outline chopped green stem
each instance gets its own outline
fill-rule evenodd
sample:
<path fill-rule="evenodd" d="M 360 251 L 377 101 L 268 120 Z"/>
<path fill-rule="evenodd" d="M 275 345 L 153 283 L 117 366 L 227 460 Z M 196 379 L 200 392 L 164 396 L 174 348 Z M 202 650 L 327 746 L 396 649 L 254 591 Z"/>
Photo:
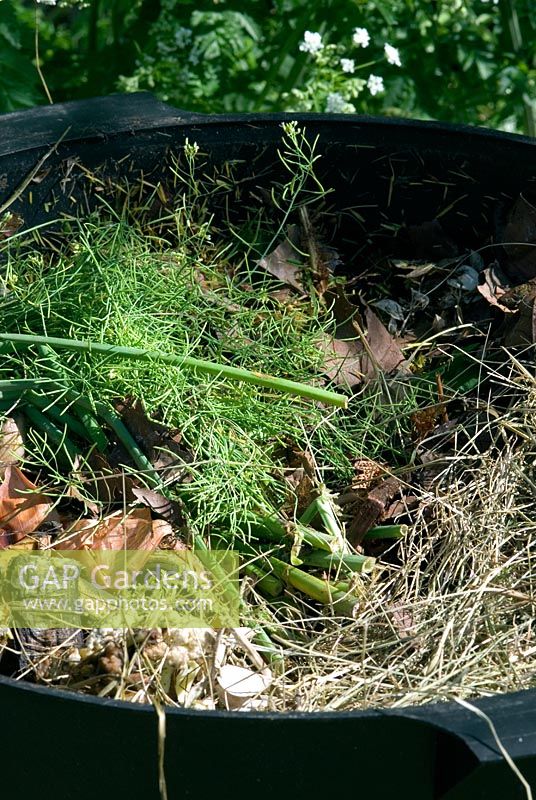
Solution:
<path fill-rule="evenodd" d="M 25 398 L 34 406 L 42 411 L 46 411 L 46 416 L 62 425 L 66 426 L 76 435 L 81 438 L 89 441 L 86 431 L 83 425 L 69 413 L 53 404 L 50 398 L 44 395 L 40 395 L 32 390 L 25 394 Z"/>
<path fill-rule="evenodd" d="M 347 407 L 347 398 L 341 394 L 285 379 L 281 379 L 244 369 L 202 360 L 187 356 L 180 356 L 130 347 L 125 347 L 95 342 L 42 336 L 11 333 L 0 333 L 0 341 L 17 346 L 47 345 L 54 349 L 63 349 L 74 352 L 95 353 L 102 355 L 149 361 L 157 361 L 232 380 L 243 381 L 284 393 L 300 396 L 320 402 L 345 408 Z"/>
<path fill-rule="evenodd" d="M 343 592 L 335 590 L 328 581 L 322 580 L 276 558 L 272 557 L 268 559 L 276 575 L 289 585 L 320 603 L 333 606 L 340 613 L 347 616 L 353 617 L 358 603 L 357 599 L 345 596 Z"/>
<path fill-rule="evenodd" d="M 52 442 L 65 451 L 73 463 L 79 452 L 73 443 L 69 440 L 64 431 L 62 431 L 57 427 L 40 411 L 32 405 L 25 406 L 25 414 L 34 426 L 42 430 Z"/>
<path fill-rule="evenodd" d="M 391 539 L 400 539 L 407 535 L 409 528 L 407 525 L 389 525 L 385 526 L 380 526 L 372 528 L 364 535 L 364 540 Z"/>
<path fill-rule="evenodd" d="M 297 535 L 305 543 L 311 546 L 325 551 L 329 553 L 336 552 L 338 548 L 338 543 L 334 540 L 332 536 L 305 526 L 299 523 L 284 522 L 274 516 L 269 516 L 263 517 L 255 515 L 248 524 L 249 533 L 254 535 L 261 539 L 282 543 L 289 539 L 294 539 Z"/>
<path fill-rule="evenodd" d="M 255 579 L 257 588 L 258 588 L 264 593 L 272 597 L 280 596 L 283 590 L 283 583 L 275 576 L 267 572 L 256 562 L 250 562 L 243 565 L 243 569 L 246 574 Z"/>
<path fill-rule="evenodd" d="M 86 432 L 86 437 L 94 444 L 99 452 L 105 452 L 108 447 L 108 442 L 105 434 L 94 415 L 86 409 L 75 403 L 73 405 L 73 409 L 80 419 L 83 426 Z"/>
<path fill-rule="evenodd" d="M 316 499 L 317 510 L 320 517 L 326 530 L 339 545 L 338 549 L 344 552 L 348 550 L 348 548 L 341 525 L 335 513 L 331 497 L 325 486 L 321 486 L 319 495 Z"/>
<path fill-rule="evenodd" d="M 371 557 L 365 556 L 358 554 L 345 554 L 335 553 L 331 555 L 319 552 L 313 552 L 303 556 L 303 563 L 310 566 L 328 569 L 344 569 L 351 572 L 371 572 L 375 565 L 375 559 Z"/>
<path fill-rule="evenodd" d="M 23 391 L 35 389 L 41 389 L 54 386 L 57 384 L 53 381 L 48 379 L 13 379 L 9 380 L 0 380 L 0 392 L 10 392 L 22 394 Z"/>
<path fill-rule="evenodd" d="M 285 660 L 280 648 L 276 646 L 264 628 L 255 625 L 255 633 L 253 637 L 253 642 L 263 649 L 261 654 L 272 667 L 283 670 L 284 666 Z"/>
<path fill-rule="evenodd" d="M 69 400 L 78 405 L 78 407 L 90 413 L 94 410 L 114 432 L 119 440 L 123 445 L 135 463 L 138 469 L 142 472 L 145 479 L 148 484 L 154 487 L 162 484 L 150 461 L 141 450 L 136 442 L 118 415 L 111 409 L 107 407 L 102 403 L 95 403 L 93 406 L 89 399 L 71 390 L 66 390 L 65 395 Z"/>

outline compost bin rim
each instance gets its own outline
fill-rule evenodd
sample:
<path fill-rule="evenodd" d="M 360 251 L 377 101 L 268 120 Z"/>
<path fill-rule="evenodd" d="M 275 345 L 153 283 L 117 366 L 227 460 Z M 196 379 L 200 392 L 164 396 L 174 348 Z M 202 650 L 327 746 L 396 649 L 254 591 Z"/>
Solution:
<path fill-rule="evenodd" d="M 213 710 L 207 709 L 182 708 L 171 705 L 165 707 L 166 713 L 188 716 L 194 714 L 199 717 L 243 718 L 269 720 L 319 719 L 330 720 L 358 716 L 406 716 L 410 713 L 413 717 L 428 716 L 432 710 L 439 715 L 456 707 L 455 701 L 441 701 L 418 706 L 411 705 L 400 707 L 378 707 L 340 711 L 266 711 L 252 710 L 245 713 L 222 709 Z M 154 713 L 154 707 L 150 704 L 134 703 L 129 701 L 80 693 L 60 687 L 37 684 L 0 675 L 0 683 L 12 688 L 50 696 L 55 696 L 59 699 L 68 699 L 96 705 L 103 705 L 120 710 L 133 710 Z M 474 698 L 471 703 L 477 707 L 481 705 L 490 706 L 496 701 L 508 699 L 510 703 L 521 702 L 525 699 L 536 700 L 536 689 L 526 689 L 518 691 L 500 694 L 489 697 Z M 459 710 L 468 717 L 472 717 L 472 712 Z M 535 711 L 531 707 L 530 714 Z"/>
<path fill-rule="evenodd" d="M 515 150 L 535 151 L 536 139 L 489 129 L 441 122 L 375 117 L 365 115 L 315 114 L 261 114 L 205 115 L 180 111 L 158 101 L 149 92 L 125 95 L 114 95 L 25 110 L 0 116 L 0 159 L 19 153 L 30 154 L 53 147 L 70 123 L 70 129 L 62 144 L 88 143 L 122 137 L 129 138 L 147 132 L 165 136 L 165 131 L 172 128 L 200 130 L 221 128 L 222 132 L 253 127 L 275 130 L 275 123 L 296 120 L 305 124 L 312 123 L 318 128 L 338 127 L 347 131 L 352 129 L 370 132 L 420 133 L 431 142 L 413 142 L 413 147 L 456 149 L 465 153 L 491 141 L 497 147 L 504 145 Z M 399 708 L 312 712 L 302 711 L 236 713 L 222 710 L 215 711 L 166 707 L 166 712 L 175 718 L 228 719 L 274 722 L 317 721 L 387 717 L 407 717 L 441 728 L 442 719 L 451 716 L 467 720 L 469 725 L 478 724 L 471 712 L 461 708 L 451 701 Z M 153 706 L 80 694 L 60 688 L 22 682 L 0 674 L 0 685 L 7 690 L 31 692 L 38 695 L 122 711 L 155 713 Z M 513 728 L 523 718 L 530 737 L 536 737 L 535 723 L 530 720 L 536 719 L 536 688 L 473 700 L 474 705 L 490 714 L 505 717 L 512 708 Z M 490 754 L 493 746 L 477 736 L 474 744 Z M 407 146 L 409 142 L 401 136 L 400 147 Z M 517 736 L 512 741 L 516 747 Z"/>
<path fill-rule="evenodd" d="M 295 120 L 304 124 L 312 123 L 320 127 L 336 124 L 348 129 L 352 127 L 383 131 L 399 130 L 432 133 L 439 139 L 444 136 L 467 144 L 468 136 L 472 144 L 479 141 L 526 146 L 530 148 L 536 147 L 536 139 L 525 135 L 500 131 L 484 127 L 438 121 L 354 114 L 294 113 L 203 114 L 174 108 L 160 101 L 147 91 L 129 94 L 121 93 L 30 108 L 0 115 L 0 129 L 7 128 L 0 139 L 0 158 L 56 145 L 61 136 L 63 145 L 78 141 L 100 140 L 121 135 L 133 135 L 157 129 L 199 127 L 214 128 L 267 127 Z M 81 113 L 77 120 L 76 114 L 85 110 L 88 115 L 84 118 Z M 32 121 L 37 124 L 30 131 Z"/>
<path fill-rule="evenodd" d="M 232 720 L 238 725 L 247 725 L 259 722 L 278 724 L 323 723 L 342 721 L 349 723 L 353 720 L 378 719 L 406 720 L 433 729 L 438 734 L 450 734 L 465 742 L 466 746 L 481 763 L 501 761 L 503 757 L 486 723 L 472 711 L 462 707 L 453 701 L 447 702 L 442 701 L 421 706 L 409 706 L 397 708 L 375 708 L 344 711 L 250 711 L 243 713 L 237 711 L 196 709 L 165 706 L 165 714 L 176 719 L 196 718 L 225 723 Z M 471 700 L 473 705 L 491 717 L 503 743 L 512 757 L 517 758 L 531 757 L 536 745 L 536 690 L 523 690 L 516 692 Z M 52 700 L 70 701 L 92 707 L 123 713 L 144 713 L 154 715 L 155 710 L 153 705 L 82 694 L 61 688 L 29 683 L 0 675 L 0 687 L 36 694 Z"/>

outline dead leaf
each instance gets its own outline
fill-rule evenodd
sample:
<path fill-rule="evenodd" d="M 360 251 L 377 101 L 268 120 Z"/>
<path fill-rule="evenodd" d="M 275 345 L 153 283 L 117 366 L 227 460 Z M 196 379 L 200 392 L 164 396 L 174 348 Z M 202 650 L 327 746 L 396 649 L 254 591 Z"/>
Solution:
<path fill-rule="evenodd" d="M 359 545 L 368 531 L 383 520 L 387 506 L 400 489 L 400 483 L 397 478 L 390 476 L 381 481 L 377 486 L 371 489 L 366 497 L 356 503 L 353 510 L 353 517 L 348 527 L 347 534 L 347 539 L 354 547 Z"/>
<path fill-rule="evenodd" d="M 235 709 L 242 708 L 247 702 L 249 706 L 252 699 L 261 699 L 262 694 L 268 690 L 272 681 L 272 676 L 270 671 L 267 667 L 259 673 L 247 668 L 228 664 L 220 667 L 217 681 L 221 696 L 227 709 Z"/>
<path fill-rule="evenodd" d="M 324 293 L 324 298 L 327 307 L 332 313 L 336 323 L 335 337 L 339 339 L 350 339 L 355 338 L 358 332 L 358 328 L 354 324 L 354 320 L 360 323 L 360 317 L 358 307 L 351 303 L 343 287 L 338 285 Z"/>
<path fill-rule="evenodd" d="M 503 247 L 509 258 L 509 273 L 520 279 L 528 280 L 536 277 L 536 207 L 520 194 L 509 213 L 502 239 L 504 243 Z"/>
<path fill-rule="evenodd" d="M 162 473 L 166 483 L 176 482 L 183 479 L 188 475 L 184 467 L 194 459 L 192 453 L 181 444 L 181 435 L 179 431 L 173 430 L 147 415 L 142 402 L 135 398 L 129 397 L 116 403 L 115 406 L 125 425 L 140 447 L 146 454 L 155 470 Z M 122 463 L 129 463 L 121 450 L 118 461 Z"/>
<path fill-rule="evenodd" d="M 367 339 L 371 355 L 367 351 L 362 356 L 362 369 L 364 374 L 370 377 L 376 375 L 378 371 L 386 373 L 395 372 L 409 372 L 402 352 L 397 342 L 370 307 L 366 307 L 365 318 L 367 329 Z"/>
<path fill-rule="evenodd" d="M 160 539 L 159 549 L 164 550 L 177 550 L 182 551 L 190 549 L 186 543 L 178 536 L 176 534 L 171 524 L 163 519 L 157 519 L 152 521 L 153 532 L 153 536 Z"/>
<path fill-rule="evenodd" d="M 0 429 L 0 473 L 4 473 L 6 467 L 10 465 L 14 465 L 21 462 L 24 458 L 24 445 L 21 431 L 18 421 L 11 417 L 6 417 L 4 420 Z"/>
<path fill-rule="evenodd" d="M 37 491 L 37 487 L 27 478 L 16 465 L 7 465 L 4 481 L 0 486 L 0 549 L 17 542 L 25 536 L 34 532 L 47 520 L 59 521 L 58 515 L 52 511 L 52 507 L 47 496 Z"/>
<path fill-rule="evenodd" d="M 177 501 L 171 500 L 159 493 L 145 487 L 140 487 L 132 486 L 132 493 L 139 502 L 147 506 L 155 513 L 171 524 L 178 525 L 184 524 L 184 519 L 181 507 Z"/>
<path fill-rule="evenodd" d="M 0 220 L 0 239 L 7 239 L 14 235 L 22 226 L 24 223 L 24 219 L 17 214 L 12 212 L 7 212 Z"/>
<path fill-rule="evenodd" d="M 361 343 L 357 340 L 342 340 L 327 336 L 318 343 L 325 356 L 323 371 L 336 385 L 345 386 L 350 388 L 361 382 L 363 375 L 362 367 L 363 349 Z"/>
<path fill-rule="evenodd" d="M 410 610 L 402 606 L 393 605 L 388 607 L 388 613 L 392 623 L 401 640 L 412 638 L 415 634 L 416 630 L 414 617 Z"/>
<path fill-rule="evenodd" d="M 287 232 L 287 238 L 276 247 L 274 251 L 259 260 L 258 265 L 264 269 L 281 282 L 293 287 L 301 293 L 304 293 L 304 288 L 302 280 L 303 257 L 297 248 L 299 248 L 300 237 L 299 228 L 296 224 L 288 227 Z"/>
<path fill-rule="evenodd" d="M 499 301 L 508 294 L 508 286 L 501 282 L 506 279 L 498 270 L 495 264 L 483 270 L 484 283 L 479 285 L 477 288 L 481 295 L 492 305 L 497 307 L 505 313 L 512 313 L 516 310 Z"/>
<path fill-rule="evenodd" d="M 157 548 L 165 533 L 157 527 L 153 528 L 151 515 L 149 510 L 145 508 L 136 508 L 126 514 L 122 511 L 116 512 L 96 522 L 84 519 L 76 521 L 66 532 L 65 538 L 56 544 L 56 549 L 61 550 L 87 549 L 92 550 L 153 550 Z"/>
<path fill-rule="evenodd" d="M 315 473 L 314 460 L 310 451 L 306 450 L 302 450 L 296 446 L 290 446 L 285 453 L 285 459 L 290 471 L 285 472 L 285 478 L 292 491 L 292 503 L 285 504 L 285 508 L 292 516 L 295 512 L 299 517 L 310 504 L 313 499 L 313 492 L 315 488 Z"/>

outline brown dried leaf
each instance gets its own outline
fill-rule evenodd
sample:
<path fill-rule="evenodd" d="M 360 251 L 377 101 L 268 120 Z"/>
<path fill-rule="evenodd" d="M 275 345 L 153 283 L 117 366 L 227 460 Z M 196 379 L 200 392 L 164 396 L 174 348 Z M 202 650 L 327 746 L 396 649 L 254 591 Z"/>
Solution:
<path fill-rule="evenodd" d="M 133 486 L 131 491 L 139 502 L 148 507 L 155 513 L 171 524 L 178 525 L 182 525 L 184 522 L 181 506 L 177 501 L 170 500 L 161 494 L 145 487 L 139 487 Z"/>
<path fill-rule="evenodd" d="M 360 322 L 360 317 L 358 308 L 350 302 L 343 287 L 338 285 L 327 291 L 324 296 L 327 306 L 331 311 L 336 322 L 335 337 L 339 339 L 352 339 L 356 337 L 358 330 L 354 324 L 354 320 Z"/>
<path fill-rule="evenodd" d="M 373 376 L 377 374 L 378 370 L 385 373 L 389 373 L 394 371 L 403 372 L 409 372 L 399 345 L 375 313 L 368 306 L 365 313 L 365 318 L 367 329 L 367 339 L 372 356 L 367 353 L 362 354 L 363 372 L 368 376 Z"/>
<path fill-rule="evenodd" d="M 508 287 L 502 285 L 501 280 L 494 265 L 483 271 L 485 282 L 476 288 L 489 303 L 497 307 L 506 313 L 512 313 L 516 310 L 499 301 L 508 294 Z"/>
<path fill-rule="evenodd" d="M 7 212 L 0 220 L 0 239 L 7 239 L 14 235 L 21 227 L 24 223 L 24 219 L 17 214 L 12 212 Z"/>
<path fill-rule="evenodd" d="M 302 268 L 303 257 L 298 250 L 300 238 L 299 229 L 297 225 L 291 225 L 287 231 L 287 238 L 275 248 L 273 252 L 259 260 L 258 264 L 273 276 L 281 282 L 293 287 L 301 293 L 305 292 L 302 280 Z"/>
<path fill-rule="evenodd" d="M 47 496 L 38 492 L 36 487 L 22 472 L 16 465 L 7 465 L 4 481 L 0 486 L 0 549 L 21 540 L 25 535 L 35 532 L 45 520 L 58 519 L 57 515 L 52 512 L 52 507 Z"/>
<path fill-rule="evenodd" d="M 319 345 L 325 356 L 323 371 L 335 384 L 351 388 L 362 381 L 363 375 L 362 367 L 363 349 L 360 342 L 356 340 L 346 341 L 327 336 L 320 341 Z"/>
<path fill-rule="evenodd" d="M 130 397 L 116 403 L 116 409 L 121 416 L 125 425 L 140 447 L 146 454 L 156 471 L 164 473 L 166 482 L 175 482 L 182 479 L 186 476 L 185 466 L 193 460 L 192 453 L 181 444 L 181 433 L 173 430 L 148 416 L 141 401 Z M 119 460 L 123 463 L 129 463 L 121 456 Z"/>
<path fill-rule="evenodd" d="M 348 541 L 354 546 L 358 546 L 368 531 L 382 520 L 387 506 L 400 489 L 400 483 L 398 479 L 392 476 L 386 478 L 368 492 L 368 496 L 355 504 L 353 518 L 347 530 Z"/>
<path fill-rule="evenodd" d="M 286 453 L 286 460 L 289 467 L 292 471 L 286 473 L 285 478 L 292 491 L 292 507 L 287 509 L 292 515 L 295 511 L 298 516 L 302 514 L 312 501 L 315 484 L 314 478 L 315 474 L 314 461 L 312 454 L 307 450 L 303 450 L 293 445 Z"/>
<path fill-rule="evenodd" d="M 110 515 L 96 522 L 89 520 L 78 520 L 67 530 L 65 538 L 56 545 L 56 549 L 63 550 L 83 549 L 96 550 L 153 550 L 158 547 L 162 538 L 166 534 L 161 530 L 153 527 L 150 511 L 145 508 L 136 508 L 126 514 L 122 511 Z"/>

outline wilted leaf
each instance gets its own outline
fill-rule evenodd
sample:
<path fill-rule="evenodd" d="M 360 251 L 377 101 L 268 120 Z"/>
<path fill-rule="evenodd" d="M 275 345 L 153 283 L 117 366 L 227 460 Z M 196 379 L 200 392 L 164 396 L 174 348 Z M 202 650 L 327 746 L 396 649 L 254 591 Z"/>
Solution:
<path fill-rule="evenodd" d="M 489 303 L 497 307 L 506 313 L 511 313 L 516 310 L 501 302 L 500 302 L 503 297 L 507 296 L 508 288 L 503 282 L 506 278 L 498 270 L 495 264 L 483 271 L 484 283 L 478 286 L 478 290 Z"/>
<path fill-rule="evenodd" d="M 163 495 L 153 490 L 143 487 L 139 487 L 133 486 L 131 490 L 133 494 L 139 502 L 153 510 L 157 514 L 169 523 L 177 525 L 182 525 L 184 521 L 180 504 L 176 501 L 170 500 Z"/>
<path fill-rule="evenodd" d="M 293 497 L 292 508 L 288 509 L 292 515 L 295 511 L 298 517 L 312 502 L 315 485 L 314 477 L 315 473 L 313 455 L 307 450 L 302 450 L 295 445 L 287 450 L 286 455 L 286 461 L 290 470 L 285 473 L 285 478 L 287 483 L 291 488 Z"/>
<path fill-rule="evenodd" d="M 138 508 L 126 513 L 122 511 L 110 515 L 96 522 L 91 520 L 78 520 L 68 530 L 64 539 L 56 544 L 56 549 L 62 550 L 85 549 L 119 550 L 123 549 L 132 550 L 153 550 L 158 547 L 165 533 L 157 527 L 153 529 L 152 519 L 149 510 L 144 508 Z"/>
<path fill-rule="evenodd" d="M 323 371 L 335 384 L 351 388 L 362 381 L 363 376 L 362 365 L 363 350 L 360 342 L 356 340 L 340 340 L 333 337 L 327 337 L 318 343 L 325 356 Z"/>
<path fill-rule="evenodd" d="M 291 286 L 303 294 L 304 288 L 302 280 L 302 267 L 303 257 L 298 250 L 300 237 L 298 226 L 294 225 L 288 228 L 286 239 L 276 247 L 274 251 L 259 260 L 258 264 L 274 277 L 283 283 Z"/>
<path fill-rule="evenodd" d="M 20 540 L 25 536 L 36 531 L 45 520 L 53 518 L 57 520 L 57 515 L 52 512 L 52 508 L 48 498 L 37 491 L 37 487 L 13 464 L 6 467 L 4 482 L 0 486 L 0 548 L 3 548 Z"/>
<path fill-rule="evenodd" d="M 171 429 L 148 416 L 141 401 L 134 398 L 128 398 L 115 404 L 116 409 L 121 416 L 124 423 L 139 446 L 146 454 L 155 470 L 164 474 L 164 480 L 168 483 L 182 479 L 185 475 L 185 465 L 193 460 L 192 453 L 181 444 L 181 436 L 179 432 Z M 122 455 L 119 459 L 122 463 L 129 463 Z"/>
<path fill-rule="evenodd" d="M 351 303 L 343 287 L 338 285 L 325 292 L 324 298 L 326 305 L 332 313 L 336 323 L 335 337 L 339 339 L 351 339 L 355 337 L 358 332 L 353 320 L 360 321 L 359 311 L 357 307 Z"/>
<path fill-rule="evenodd" d="M 7 212 L 0 220 L 0 239 L 7 239 L 14 235 L 21 227 L 25 221 L 18 214 L 11 212 Z"/>
<path fill-rule="evenodd" d="M 369 376 L 375 375 L 378 371 L 389 373 L 396 370 L 404 372 L 408 371 L 401 349 L 395 340 L 374 312 L 368 307 L 365 313 L 365 317 L 367 329 L 367 339 L 372 356 L 372 359 L 366 351 L 362 357 L 362 368 L 364 373 Z"/>
<path fill-rule="evenodd" d="M 354 546 L 359 545 L 368 531 L 382 521 L 386 508 L 400 489 L 400 481 L 394 477 L 387 477 L 368 492 L 367 496 L 356 503 L 353 509 L 353 517 L 348 527 L 347 536 L 349 542 Z"/>
<path fill-rule="evenodd" d="M 220 668 L 217 680 L 221 696 L 227 708 L 236 709 L 243 707 L 245 703 L 262 695 L 270 686 L 272 678 L 269 668 L 258 672 L 239 666 L 228 664 Z"/>

